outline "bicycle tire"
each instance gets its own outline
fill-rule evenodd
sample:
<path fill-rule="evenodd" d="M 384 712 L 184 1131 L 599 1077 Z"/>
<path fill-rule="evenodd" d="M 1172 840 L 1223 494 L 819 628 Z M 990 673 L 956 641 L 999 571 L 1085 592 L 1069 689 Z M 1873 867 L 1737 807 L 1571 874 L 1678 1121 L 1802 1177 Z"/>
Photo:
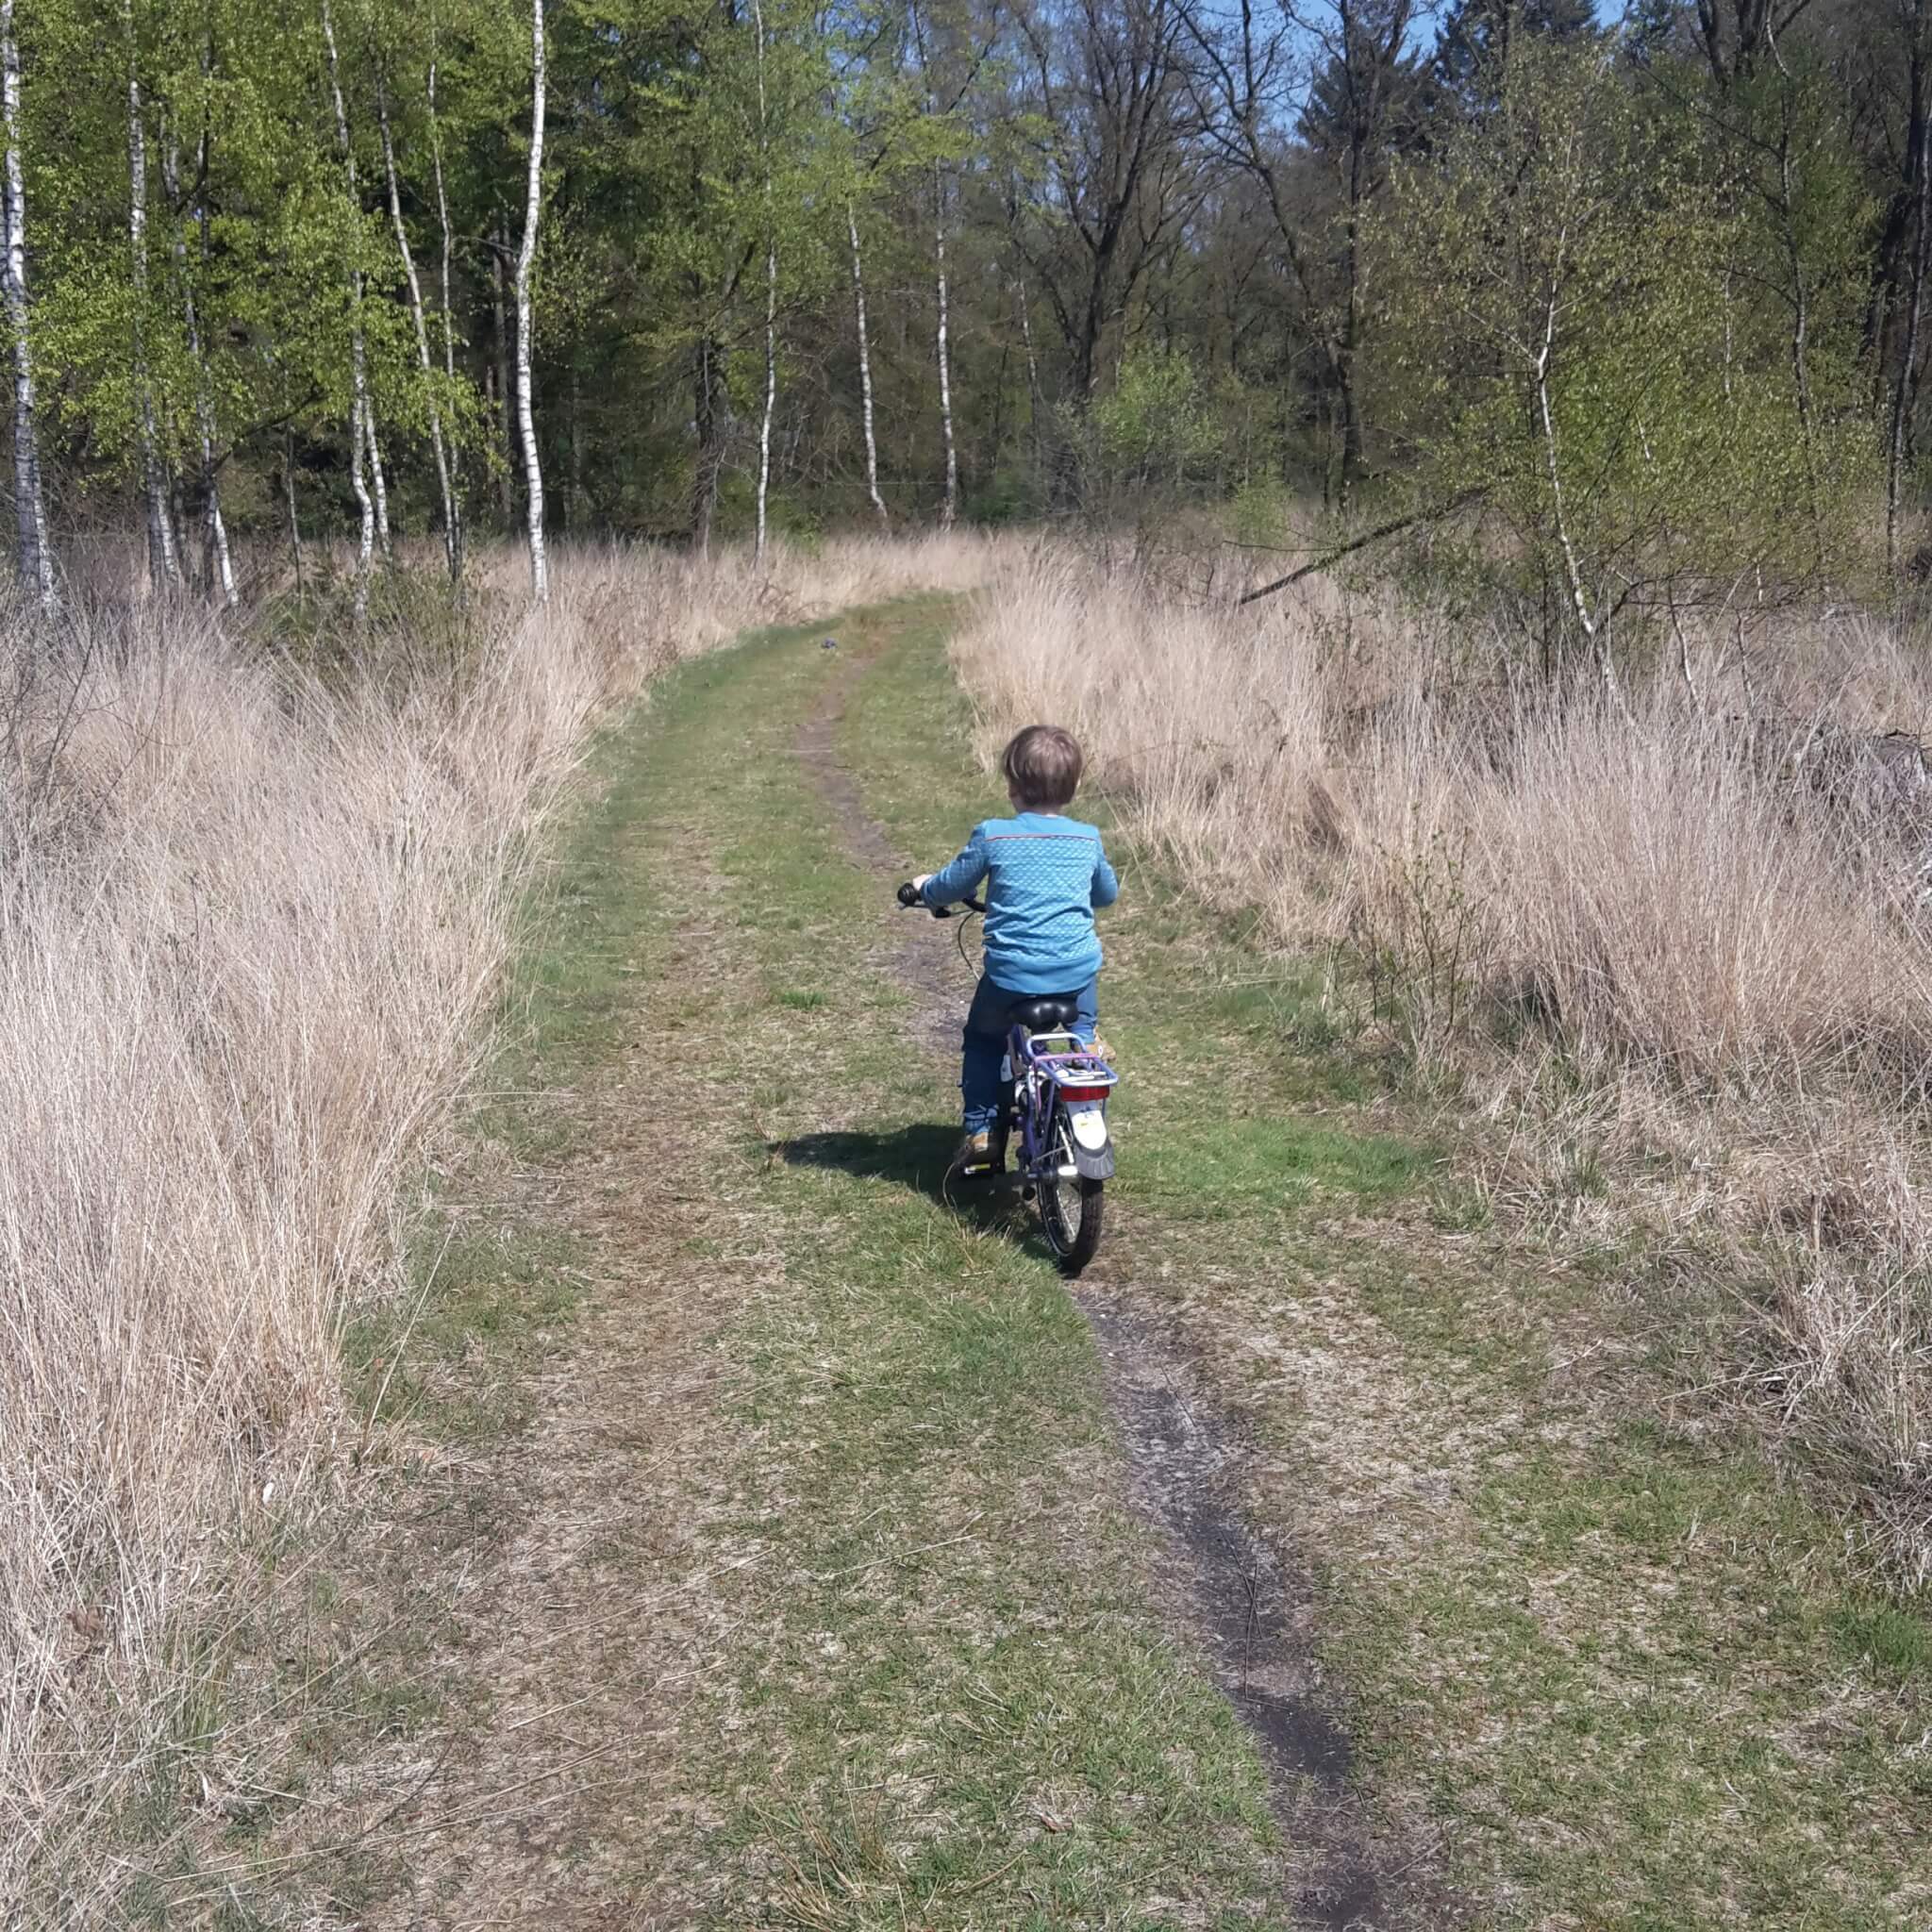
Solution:
<path fill-rule="evenodd" d="M 1104 1215 L 1104 1182 L 1084 1177 L 1070 1182 L 1052 1173 L 1041 1174 L 1038 1188 L 1038 1206 L 1043 1232 L 1063 1275 L 1075 1278 L 1093 1258 L 1101 1237 Z M 1057 1110 L 1050 1130 L 1050 1137 L 1064 1145 L 1062 1117 Z M 1080 1206 L 1077 1224 L 1071 1221 L 1066 1208 L 1069 1191 Z"/>

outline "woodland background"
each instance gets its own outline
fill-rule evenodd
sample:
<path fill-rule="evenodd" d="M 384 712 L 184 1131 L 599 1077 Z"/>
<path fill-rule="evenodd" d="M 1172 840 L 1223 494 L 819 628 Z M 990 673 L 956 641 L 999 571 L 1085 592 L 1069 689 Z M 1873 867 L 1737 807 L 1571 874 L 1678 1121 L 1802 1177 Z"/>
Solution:
<path fill-rule="evenodd" d="M 364 558 L 409 535 L 525 528 L 619 534 L 686 540 L 959 517 L 991 523 L 1072 514 L 1144 534 L 1195 505 L 1241 543 L 1293 547 L 1417 517 L 1505 594 L 1542 660 L 1626 619 L 1876 583 L 1910 568 L 1925 322 L 1932 8 L 1924 0 L 1655 0 L 1613 23 L 1576 0 L 1211 4 L 1211 0 L 946 1 L 853 8 L 598 0 L 517 11 L 460 0 L 52 4 L 6 12 L 15 452 L 26 573 L 38 587 L 42 526 L 72 562 L 93 537 L 145 523 L 150 577 L 234 597 L 233 536 L 258 538 L 298 566 L 306 541 L 359 533 Z"/>

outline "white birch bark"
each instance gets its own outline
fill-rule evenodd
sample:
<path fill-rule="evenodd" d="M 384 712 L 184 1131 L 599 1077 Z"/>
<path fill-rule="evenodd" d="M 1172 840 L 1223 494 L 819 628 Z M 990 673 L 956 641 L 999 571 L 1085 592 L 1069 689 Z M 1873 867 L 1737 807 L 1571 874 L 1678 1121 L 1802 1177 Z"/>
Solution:
<path fill-rule="evenodd" d="M 765 386 L 760 433 L 756 520 L 755 561 L 762 563 L 766 552 L 771 440 L 776 387 L 775 329 L 776 284 L 776 257 L 765 69 L 765 31 L 761 0 L 753 0 L 757 35 L 757 80 L 759 150 L 764 160 L 764 207 L 767 234 L 766 263 Z"/>
<path fill-rule="evenodd" d="M 517 403 L 526 485 L 527 519 L 533 600 L 540 604 L 547 603 L 549 591 L 542 480 L 532 403 L 532 357 L 533 277 L 541 200 L 541 168 L 546 105 L 544 0 L 532 0 L 533 106 L 525 224 L 515 279 Z"/>
<path fill-rule="evenodd" d="M 365 348 L 362 317 L 364 280 L 359 263 L 352 262 L 349 277 L 351 300 L 351 484 L 359 509 L 359 532 L 354 609 L 358 622 L 366 617 L 375 534 L 375 512 L 363 470 L 365 443 L 373 443 L 373 427 L 369 418 Z M 352 213 L 360 214 L 356 167 L 340 80 L 338 56 L 328 0 L 322 0 L 321 14 L 338 142 L 347 179 Z"/>
<path fill-rule="evenodd" d="M 0 0 L 0 108 L 5 123 L 5 292 L 14 365 L 14 457 L 19 574 L 44 615 L 54 615 L 58 606 L 38 448 L 38 427 L 28 327 L 29 307 L 25 260 L 26 207 L 20 153 L 21 70 L 14 23 L 14 0 Z"/>
<path fill-rule="evenodd" d="M 398 176 L 385 88 L 379 75 L 377 83 L 378 120 L 392 225 L 405 273 L 421 368 L 428 381 L 427 393 L 430 433 L 443 515 L 443 534 L 447 567 L 453 579 L 458 572 L 460 555 L 457 534 L 457 519 L 450 468 L 443 437 L 441 412 L 434 389 L 434 366 L 421 286 L 402 210 Z"/>
<path fill-rule="evenodd" d="M 195 373 L 195 412 L 200 460 L 204 525 L 211 575 L 225 606 L 231 609 L 239 604 L 229 542 L 221 504 L 216 455 L 217 440 L 214 408 L 185 246 L 178 217 L 173 245 L 188 346 Z M 163 176 L 170 202 L 178 208 L 180 194 L 177 161 L 172 145 L 163 150 Z M 208 254 L 208 218 L 206 207 L 198 202 L 194 215 L 204 262 Z M 197 177 L 207 178 L 207 133 L 203 134 L 198 156 Z"/>
<path fill-rule="evenodd" d="M 139 452 L 145 505 L 150 584 L 157 591 L 179 587 L 182 574 L 159 458 L 155 404 L 146 350 L 148 271 L 147 242 L 148 190 L 145 133 L 137 56 L 138 44 L 132 0 L 124 0 L 122 17 L 127 50 L 127 134 L 129 182 L 129 237 L 133 306 L 132 337 L 133 371 L 138 401 Z"/>
<path fill-rule="evenodd" d="M 776 390 L 775 321 L 777 276 L 776 241 L 768 234 L 766 259 L 765 385 L 760 429 L 760 451 L 758 487 L 755 560 L 762 562 L 767 545 L 769 481 L 771 469 L 771 446 Z"/>
<path fill-rule="evenodd" d="M 944 177 L 941 164 L 935 163 L 937 284 L 937 354 L 945 467 L 945 492 L 941 518 L 941 529 L 950 528 L 956 519 L 958 505 L 958 467 L 951 395 L 948 327 L 948 288 L 945 255 L 946 227 Z"/>
<path fill-rule="evenodd" d="M 1568 230 L 1559 233 L 1556 267 L 1547 302 L 1543 340 L 1533 367 L 1557 536 L 1564 562 L 1567 582 L 1578 623 L 1596 658 L 1600 677 L 1606 691 L 1622 704 L 1607 638 L 1600 622 L 1593 617 L 1578 558 L 1568 527 L 1550 387 L 1550 375 L 1557 338 L 1557 321 L 1563 260 Z"/>
<path fill-rule="evenodd" d="M 1037 463 L 1039 449 L 1039 378 L 1037 356 L 1030 327 L 1030 316 L 1024 283 L 1023 279 L 1015 283 L 1027 370 L 1028 400 L 1028 429 Z"/>
<path fill-rule="evenodd" d="M 377 548 L 386 564 L 393 561 L 392 545 L 385 472 L 376 432 L 376 416 L 372 393 L 367 381 L 365 350 L 363 413 L 365 443 L 374 505 Z"/>
<path fill-rule="evenodd" d="M 859 237 L 854 203 L 848 199 L 847 213 L 857 319 L 858 362 L 861 387 L 861 411 L 868 496 L 884 532 L 890 525 L 889 514 L 879 489 L 873 384 L 869 347 L 867 308 Z"/>
<path fill-rule="evenodd" d="M 451 292 L 452 232 L 443 170 L 441 139 L 436 103 L 438 66 L 433 57 L 428 72 L 427 97 L 431 151 L 441 234 L 441 315 L 444 375 L 453 387 L 456 376 L 454 320 Z M 451 575 L 460 579 L 465 547 L 460 441 L 457 429 L 452 429 L 449 451 L 452 483 L 449 505 L 455 551 Z"/>
<path fill-rule="evenodd" d="M 375 520 L 373 500 L 368 488 L 365 467 L 366 428 L 364 401 L 358 394 L 352 403 L 351 434 L 351 485 L 359 511 L 358 555 L 354 608 L 358 623 L 367 618 L 374 553 Z M 353 381 L 358 390 L 363 383 L 362 348 L 359 339 L 353 344 Z"/>

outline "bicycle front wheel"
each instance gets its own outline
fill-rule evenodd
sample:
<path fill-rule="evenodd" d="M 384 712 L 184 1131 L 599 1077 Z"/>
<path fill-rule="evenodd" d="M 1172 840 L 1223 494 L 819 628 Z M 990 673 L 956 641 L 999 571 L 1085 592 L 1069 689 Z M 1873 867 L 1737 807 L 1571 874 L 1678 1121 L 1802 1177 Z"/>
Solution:
<path fill-rule="evenodd" d="M 1056 1113 L 1050 1142 L 1056 1152 L 1054 1165 L 1040 1178 L 1038 1199 L 1043 1231 L 1063 1274 L 1076 1277 L 1094 1257 L 1102 1232 L 1105 1185 L 1101 1180 L 1061 1175 L 1059 1169 L 1073 1166 L 1070 1136 L 1063 1114 Z"/>

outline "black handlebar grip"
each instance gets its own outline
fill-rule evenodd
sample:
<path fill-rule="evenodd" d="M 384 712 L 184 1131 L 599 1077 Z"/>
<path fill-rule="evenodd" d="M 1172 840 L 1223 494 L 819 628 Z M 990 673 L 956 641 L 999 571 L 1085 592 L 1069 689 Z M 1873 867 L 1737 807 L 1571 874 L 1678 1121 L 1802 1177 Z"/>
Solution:
<path fill-rule="evenodd" d="M 923 904 L 922 895 L 918 888 L 910 882 L 900 884 L 897 890 L 897 901 L 902 907 L 910 908 Z"/>

